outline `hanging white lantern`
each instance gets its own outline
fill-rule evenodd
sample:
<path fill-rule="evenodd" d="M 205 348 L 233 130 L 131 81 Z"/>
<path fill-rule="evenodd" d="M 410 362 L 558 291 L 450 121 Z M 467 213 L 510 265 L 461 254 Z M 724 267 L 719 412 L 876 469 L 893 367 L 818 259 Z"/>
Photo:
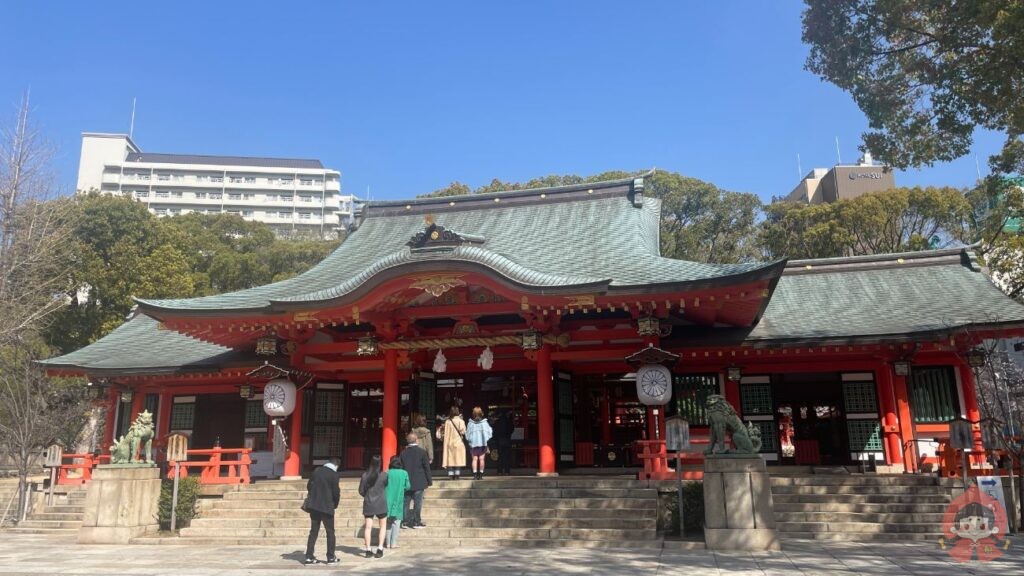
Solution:
<path fill-rule="evenodd" d="M 291 414 L 295 410 L 296 396 L 296 387 L 291 381 L 285 378 L 276 378 L 266 383 L 263 392 L 263 407 L 266 414 L 271 417 L 285 417 Z"/>
<path fill-rule="evenodd" d="M 447 367 L 446 364 L 446 358 L 443 353 L 443 351 L 439 349 L 433 363 L 433 371 L 437 373 L 441 373 L 446 372 Z"/>
<path fill-rule="evenodd" d="M 667 404 L 671 398 L 672 388 L 672 379 L 670 369 L 660 364 L 645 364 L 638 369 L 636 375 L 636 385 L 638 398 L 644 404 L 648 405 L 659 406 Z"/>
<path fill-rule="evenodd" d="M 487 346 L 481 354 L 477 361 L 477 365 L 484 370 L 488 371 L 492 368 L 494 360 L 494 356 L 489 346 Z"/>

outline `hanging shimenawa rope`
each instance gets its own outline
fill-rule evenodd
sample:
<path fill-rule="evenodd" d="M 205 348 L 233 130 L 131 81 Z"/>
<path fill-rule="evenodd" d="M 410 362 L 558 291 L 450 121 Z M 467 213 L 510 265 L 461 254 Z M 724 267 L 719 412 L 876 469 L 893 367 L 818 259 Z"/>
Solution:
<path fill-rule="evenodd" d="M 502 335 L 498 336 L 490 336 L 404 340 L 388 342 L 381 342 L 377 345 L 383 350 L 390 349 L 406 350 L 419 349 L 441 349 L 474 346 L 492 346 L 502 344 L 520 344 L 521 338 L 517 335 Z M 569 334 L 563 334 L 558 336 L 552 335 L 543 335 L 543 343 L 565 346 L 569 343 Z"/>

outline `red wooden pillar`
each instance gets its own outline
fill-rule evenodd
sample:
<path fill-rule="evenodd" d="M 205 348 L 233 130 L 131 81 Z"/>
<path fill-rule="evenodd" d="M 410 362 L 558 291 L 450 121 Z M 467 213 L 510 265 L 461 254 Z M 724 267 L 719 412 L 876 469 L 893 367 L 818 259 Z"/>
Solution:
<path fill-rule="evenodd" d="M 290 417 L 290 431 L 288 441 L 288 453 L 284 465 L 283 477 L 297 478 L 301 477 L 301 456 L 300 452 L 301 446 L 302 419 L 304 394 L 301 389 L 296 392 L 295 408 Z"/>
<path fill-rule="evenodd" d="M 902 450 L 906 471 L 917 471 L 916 449 L 912 442 L 915 438 L 912 416 L 910 411 L 909 398 L 906 381 L 906 377 L 892 374 L 892 382 L 896 405 L 901 439 L 903 443 Z M 887 367 L 887 371 L 892 369 Z"/>
<path fill-rule="evenodd" d="M 145 393 L 139 388 L 133 389 L 133 394 L 131 408 L 130 423 L 134 422 L 138 415 L 143 411 L 145 404 Z"/>
<path fill-rule="evenodd" d="M 106 411 L 104 433 L 100 450 L 105 453 L 114 442 L 115 429 L 117 413 L 119 405 L 119 391 L 114 387 L 110 387 L 107 392 L 106 405 Z"/>
<path fill-rule="evenodd" d="M 545 343 L 537 352 L 536 358 L 537 368 L 537 414 L 538 430 L 539 468 L 538 475 L 556 475 L 556 458 L 554 444 L 554 421 L 555 417 L 554 408 L 551 355 L 551 347 Z"/>
<path fill-rule="evenodd" d="M 902 442 L 899 430 L 899 420 L 897 413 L 891 370 L 887 365 L 883 364 L 876 372 L 877 376 L 877 392 L 881 414 L 881 425 L 886 464 L 890 465 L 903 466 L 904 462 L 902 451 Z"/>
<path fill-rule="evenodd" d="M 720 378 L 725 381 L 725 399 L 739 412 L 740 410 L 740 390 L 738 381 L 728 380 L 725 374 L 720 374 Z"/>
<path fill-rule="evenodd" d="M 384 354 L 383 410 L 382 444 L 381 453 L 383 467 L 386 470 L 392 456 L 397 455 L 399 418 L 399 384 L 397 360 L 397 349 L 385 349 Z"/>
<path fill-rule="evenodd" d="M 984 451 L 980 426 L 981 425 L 975 424 L 981 420 L 977 398 L 977 394 L 973 370 L 967 364 L 960 364 L 957 368 L 960 373 L 960 378 L 964 402 L 963 408 L 965 417 L 972 423 L 973 446 L 973 452 L 980 454 Z M 980 457 L 976 456 L 973 459 L 977 461 Z"/>
<path fill-rule="evenodd" d="M 169 392 L 163 392 L 160 394 L 158 414 L 156 419 L 157 427 L 157 437 L 160 438 L 166 437 L 169 433 L 170 418 L 173 399 L 173 394 Z"/>

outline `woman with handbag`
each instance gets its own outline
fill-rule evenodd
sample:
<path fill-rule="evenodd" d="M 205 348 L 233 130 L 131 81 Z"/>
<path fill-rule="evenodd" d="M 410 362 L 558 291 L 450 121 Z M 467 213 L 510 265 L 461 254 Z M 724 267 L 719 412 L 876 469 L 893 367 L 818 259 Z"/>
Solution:
<path fill-rule="evenodd" d="M 472 409 L 472 418 L 467 426 L 466 437 L 469 444 L 472 461 L 473 476 L 475 480 L 482 480 L 486 461 L 486 456 L 489 452 L 488 443 L 493 433 L 490 424 L 484 417 L 482 408 L 478 406 Z"/>
<path fill-rule="evenodd" d="M 388 511 L 388 503 L 386 492 L 389 477 L 382 470 L 382 459 L 378 454 L 371 458 L 368 468 L 361 477 L 358 489 L 359 495 L 363 497 L 363 514 L 365 521 L 364 532 L 365 554 L 366 558 L 374 557 L 379 558 L 383 557 L 383 547 L 386 534 Z M 374 520 L 376 520 L 379 528 L 378 546 L 375 554 L 372 548 L 372 535 Z"/>
<path fill-rule="evenodd" d="M 440 432 L 439 436 L 443 441 L 442 465 L 448 472 L 448 479 L 459 479 L 461 474 L 461 468 L 466 465 L 466 448 L 465 441 L 466 425 L 457 406 L 452 406 L 449 412 L 449 416 Z"/>

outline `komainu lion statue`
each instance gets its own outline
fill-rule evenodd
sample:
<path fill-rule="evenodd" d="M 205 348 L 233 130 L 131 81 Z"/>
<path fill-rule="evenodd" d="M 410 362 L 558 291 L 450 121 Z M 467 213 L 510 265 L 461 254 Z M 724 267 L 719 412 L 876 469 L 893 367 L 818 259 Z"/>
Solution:
<path fill-rule="evenodd" d="M 762 446 L 760 430 L 749 423 L 744 426 L 733 406 L 721 395 L 709 395 L 706 404 L 706 411 L 710 426 L 710 444 L 704 453 L 711 454 L 757 454 Z M 726 437 L 727 431 L 732 437 L 733 449 L 728 448 Z"/>
<path fill-rule="evenodd" d="M 112 464 L 140 463 L 152 463 L 152 443 L 154 435 L 154 430 L 152 414 L 144 410 L 137 417 L 126 434 L 122 436 L 110 449 Z M 140 458 L 140 449 L 144 450 L 145 458 Z"/>

